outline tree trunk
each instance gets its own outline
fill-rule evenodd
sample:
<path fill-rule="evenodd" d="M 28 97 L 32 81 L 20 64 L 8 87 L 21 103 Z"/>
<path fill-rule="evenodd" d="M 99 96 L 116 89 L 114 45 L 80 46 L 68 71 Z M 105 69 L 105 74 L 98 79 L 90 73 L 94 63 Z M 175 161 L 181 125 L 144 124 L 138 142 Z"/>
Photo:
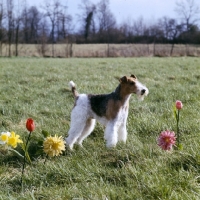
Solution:
<path fill-rule="evenodd" d="M 15 43 L 15 55 L 17 58 L 18 54 L 18 49 L 19 35 L 19 25 L 18 23 L 16 30 Z"/>

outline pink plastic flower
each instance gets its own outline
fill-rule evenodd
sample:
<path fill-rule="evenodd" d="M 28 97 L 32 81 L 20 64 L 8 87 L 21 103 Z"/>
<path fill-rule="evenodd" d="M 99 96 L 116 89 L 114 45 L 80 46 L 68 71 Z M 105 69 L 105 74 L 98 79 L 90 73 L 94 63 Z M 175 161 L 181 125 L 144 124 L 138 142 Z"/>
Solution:
<path fill-rule="evenodd" d="M 176 107 L 178 110 L 182 109 L 183 105 L 181 101 L 177 100 L 176 103 Z"/>
<path fill-rule="evenodd" d="M 161 133 L 158 139 L 158 145 L 164 150 L 171 150 L 173 146 L 174 145 L 175 145 L 176 140 L 175 133 L 173 132 L 171 132 L 167 130 L 168 131 L 165 131 L 161 132 Z"/>

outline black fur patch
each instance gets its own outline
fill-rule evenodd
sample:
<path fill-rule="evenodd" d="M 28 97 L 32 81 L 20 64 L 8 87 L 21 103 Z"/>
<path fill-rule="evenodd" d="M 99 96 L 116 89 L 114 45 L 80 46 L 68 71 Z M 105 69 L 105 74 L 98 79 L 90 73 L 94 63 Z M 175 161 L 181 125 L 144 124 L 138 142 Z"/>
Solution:
<path fill-rule="evenodd" d="M 106 115 L 106 111 L 109 99 L 118 100 L 122 99 L 120 97 L 120 85 L 116 88 L 115 92 L 109 93 L 111 94 L 107 94 L 93 95 L 89 94 L 88 97 L 89 98 L 92 110 L 99 116 L 101 117 Z"/>

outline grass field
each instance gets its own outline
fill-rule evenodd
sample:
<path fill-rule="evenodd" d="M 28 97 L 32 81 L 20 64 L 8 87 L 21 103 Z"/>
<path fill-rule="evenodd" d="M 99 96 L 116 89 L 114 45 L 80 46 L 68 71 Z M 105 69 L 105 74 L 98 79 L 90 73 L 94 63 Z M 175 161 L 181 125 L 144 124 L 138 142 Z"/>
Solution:
<path fill-rule="evenodd" d="M 11 152 L 6 152 L 0 145 L 0 200 L 25 200 L 29 199 L 46 200 L 65 200 L 72 199 L 81 200 L 86 199 L 97 200 L 101 199 L 140 200 L 195 200 L 200 199 L 200 93 L 199 85 L 200 78 L 200 58 L 146 58 L 74 59 L 13 58 L 9 59 L 0 58 L 0 131 L 14 131 L 23 138 L 28 136 L 25 124 L 27 118 L 32 117 L 36 123 L 36 128 L 30 141 L 33 149 L 37 147 L 36 139 L 41 138 L 42 129 L 54 135 L 66 136 L 69 129 L 70 113 L 74 103 L 72 95 L 68 90 L 68 83 L 71 79 L 76 83 L 79 93 L 108 93 L 114 90 L 119 82 L 113 77 L 126 75 L 135 74 L 141 82 L 149 88 L 149 96 L 142 102 L 138 101 L 135 95 L 131 96 L 128 123 L 128 139 L 126 144 L 119 143 L 115 149 L 106 149 L 103 137 L 103 127 L 98 123 L 91 136 L 83 142 L 83 148 L 77 147 L 71 152 L 67 150 L 62 156 L 44 161 L 44 157 L 34 155 L 32 165 L 26 165 L 24 180 L 24 188 L 22 189 L 20 183 L 22 162 Z M 161 150 L 157 143 L 157 139 L 161 131 L 166 130 L 176 131 L 176 123 L 173 113 L 173 106 L 176 100 L 181 100 L 184 106 L 180 113 L 180 124 L 181 142 L 184 150 L 175 150 L 168 152 Z"/>

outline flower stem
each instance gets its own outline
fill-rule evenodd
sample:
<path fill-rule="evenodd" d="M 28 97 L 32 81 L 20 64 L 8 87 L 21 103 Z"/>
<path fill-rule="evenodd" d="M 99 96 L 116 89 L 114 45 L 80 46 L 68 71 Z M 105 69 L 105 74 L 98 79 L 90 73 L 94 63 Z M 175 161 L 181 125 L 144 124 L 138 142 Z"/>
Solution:
<path fill-rule="evenodd" d="M 24 151 L 24 157 L 22 169 L 21 182 L 21 186 L 23 182 L 23 176 L 25 167 L 26 159 L 26 155 L 28 143 L 29 140 L 31 135 L 31 130 L 30 132 L 27 139 Z"/>
<path fill-rule="evenodd" d="M 177 120 L 177 142 L 179 148 L 180 140 L 179 127 L 179 111 L 178 109 Z"/>

